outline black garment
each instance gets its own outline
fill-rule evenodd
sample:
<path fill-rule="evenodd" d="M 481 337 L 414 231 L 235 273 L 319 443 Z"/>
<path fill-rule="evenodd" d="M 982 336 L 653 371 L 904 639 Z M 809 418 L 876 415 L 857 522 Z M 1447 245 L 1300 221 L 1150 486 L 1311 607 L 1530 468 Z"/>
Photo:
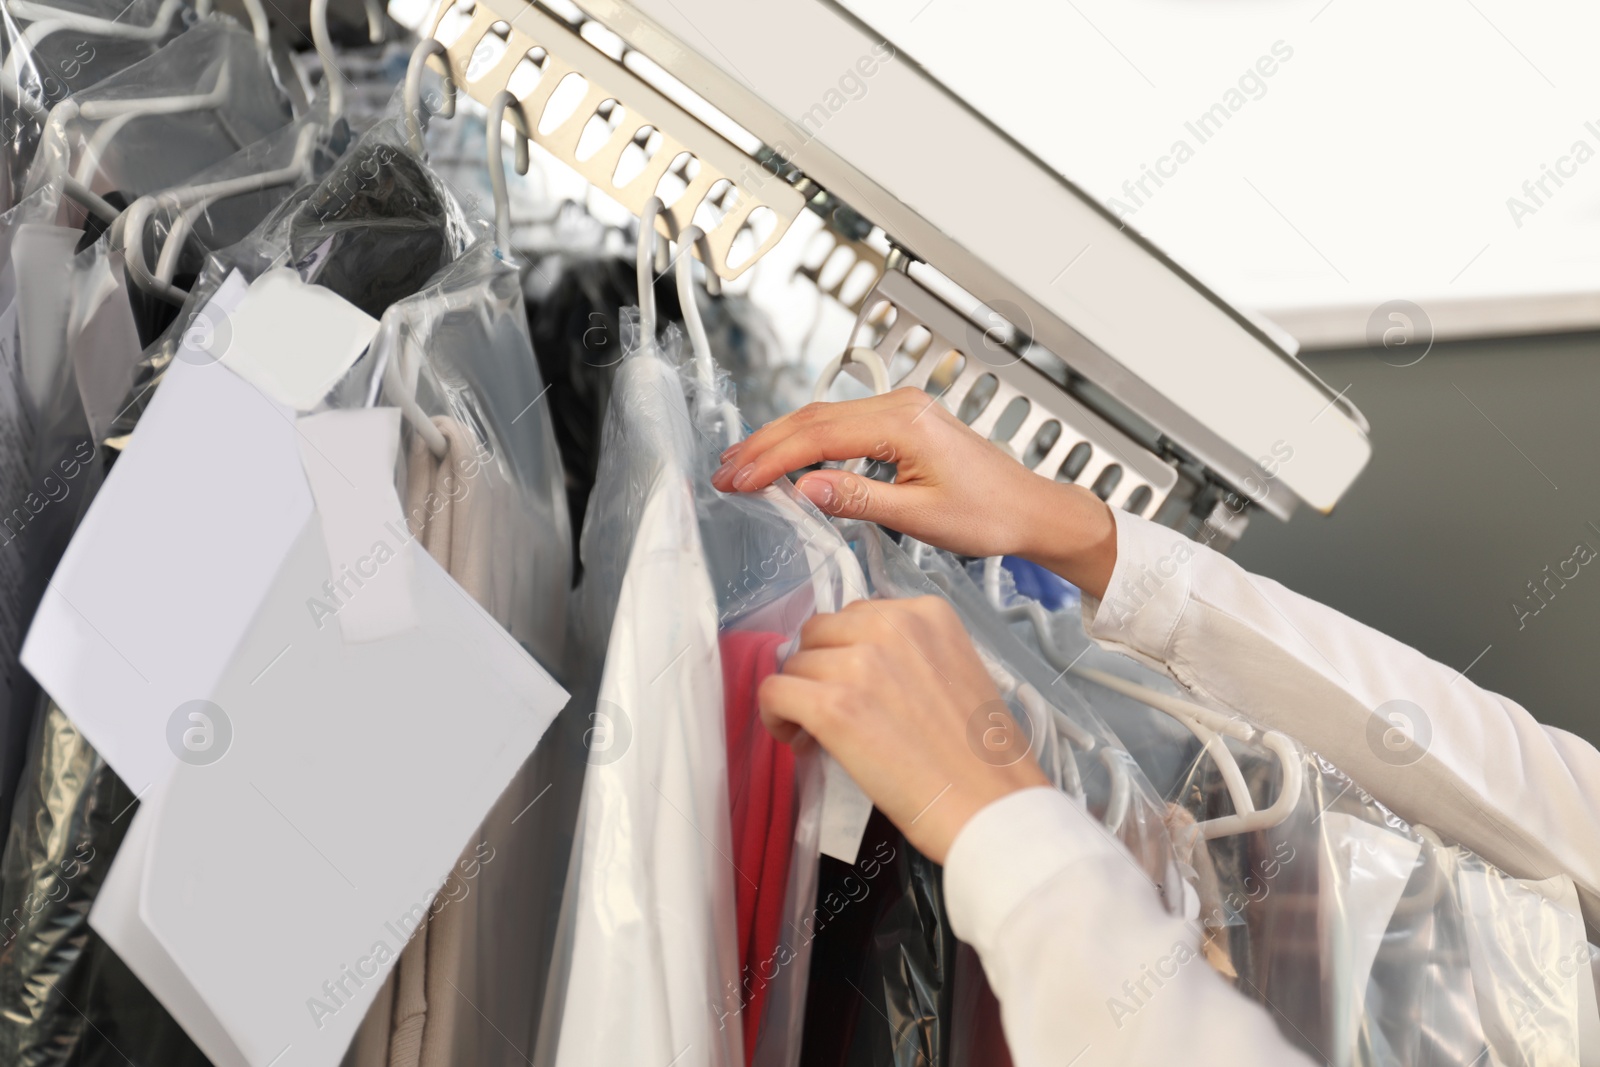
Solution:
<path fill-rule="evenodd" d="M 290 225 L 290 258 L 308 281 L 325 286 L 377 319 L 395 301 L 413 294 L 452 259 L 444 200 L 423 166 L 408 153 L 384 142 L 362 142 L 345 155 L 297 211 Z"/>
<path fill-rule="evenodd" d="M 0 905 L 6 918 L 0 955 L 0 1063 L 22 1067 L 68 1065 L 83 1067 L 132 1063 L 140 1067 L 202 1067 L 208 1062 L 175 1022 L 88 925 L 89 910 L 134 815 L 137 800 L 54 704 L 48 702 L 39 723 L 0 871 L 4 877 Z"/>
<path fill-rule="evenodd" d="M 854 867 L 824 855 L 820 861 L 816 909 L 806 927 L 813 940 L 801 1067 L 945 1067 L 949 1063 L 956 943 L 945 914 L 940 867 L 914 850 L 883 814 L 873 810 Z"/>
<path fill-rule="evenodd" d="M 549 391 L 549 402 L 566 477 L 569 511 L 575 527 L 581 528 L 597 471 L 603 422 L 614 372 L 624 355 L 621 310 L 639 305 L 635 262 L 613 257 L 576 259 L 549 255 L 532 269 L 556 274 L 554 286 L 540 298 L 529 297 L 527 311 L 534 351 Z M 674 276 L 670 272 L 654 281 L 660 325 L 682 322 Z M 578 539 L 574 537 L 574 581 L 581 576 Z"/>

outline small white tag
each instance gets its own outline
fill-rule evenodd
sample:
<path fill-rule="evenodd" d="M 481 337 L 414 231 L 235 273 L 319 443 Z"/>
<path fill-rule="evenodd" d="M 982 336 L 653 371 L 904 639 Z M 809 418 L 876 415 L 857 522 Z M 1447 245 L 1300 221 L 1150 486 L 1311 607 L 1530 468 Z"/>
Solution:
<path fill-rule="evenodd" d="M 823 753 L 825 780 L 819 843 L 819 852 L 851 865 L 855 864 L 873 805 L 860 787 L 831 755 Z"/>
<path fill-rule="evenodd" d="M 855 864 L 862 839 L 871 816 L 873 805 L 861 788 L 832 757 L 824 753 L 825 779 L 819 842 L 819 852 L 851 865 Z M 843 572 L 843 588 L 839 608 L 859 598 L 867 587 L 866 579 L 854 555 L 846 550 L 834 554 Z"/>
<path fill-rule="evenodd" d="M 330 564 L 328 580 L 320 587 L 306 590 L 306 606 L 319 629 L 335 621 L 347 643 L 359 643 L 392 637 L 418 626 L 413 587 L 413 540 L 404 520 L 394 480 L 399 438 L 399 410 L 393 407 L 327 411 L 297 420 L 301 459 L 314 500 Z"/>
<path fill-rule="evenodd" d="M 272 398 L 301 412 L 313 410 L 359 357 L 377 332 L 379 322 L 327 288 L 304 283 L 292 268 L 276 268 L 257 278 L 238 307 L 216 329 L 220 335 L 211 347 L 223 363 Z"/>

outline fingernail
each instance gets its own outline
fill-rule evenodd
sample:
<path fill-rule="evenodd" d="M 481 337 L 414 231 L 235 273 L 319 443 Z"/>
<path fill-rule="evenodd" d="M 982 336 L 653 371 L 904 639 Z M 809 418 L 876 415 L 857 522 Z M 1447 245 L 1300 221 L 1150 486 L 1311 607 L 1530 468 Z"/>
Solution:
<path fill-rule="evenodd" d="M 733 462 L 724 462 L 712 473 L 711 480 L 714 485 L 719 485 L 734 468 Z"/>
<path fill-rule="evenodd" d="M 741 490 L 748 488 L 750 482 L 755 474 L 756 464 L 752 463 L 742 467 L 734 477 L 732 481 L 733 488 Z"/>
<path fill-rule="evenodd" d="M 803 480 L 799 487 L 800 491 L 819 508 L 824 511 L 831 511 L 835 498 L 835 490 L 830 482 L 820 478 Z"/>
<path fill-rule="evenodd" d="M 726 462 L 740 450 L 742 446 L 742 442 L 730 446 L 721 453 L 719 457 L 721 461 Z"/>

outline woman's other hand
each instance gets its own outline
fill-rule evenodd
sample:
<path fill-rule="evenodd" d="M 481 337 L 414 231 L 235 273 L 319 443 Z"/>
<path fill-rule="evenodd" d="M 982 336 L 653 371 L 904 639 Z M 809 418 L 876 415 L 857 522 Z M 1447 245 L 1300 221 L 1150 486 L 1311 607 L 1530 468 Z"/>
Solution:
<path fill-rule="evenodd" d="M 1116 559 L 1115 526 L 1109 507 L 1083 487 L 1056 483 L 1033 472 L 970 429 L 923 390 L 904 387 L 879 397 L 834 403 L 813 403 L 772 422 L 726 452 L 712 484 L 726 493 L 763 488 L 788 472 L 827 460 L 871 459 L 896 465 L 895 483 L 882 483 L 839 469 L 804 474 L 796 486 L 826 514 L 875 522 L 941 548 L 969 556 L 1018 555 L 1053 570 L 1092 596 L 1102 596 Z"/>

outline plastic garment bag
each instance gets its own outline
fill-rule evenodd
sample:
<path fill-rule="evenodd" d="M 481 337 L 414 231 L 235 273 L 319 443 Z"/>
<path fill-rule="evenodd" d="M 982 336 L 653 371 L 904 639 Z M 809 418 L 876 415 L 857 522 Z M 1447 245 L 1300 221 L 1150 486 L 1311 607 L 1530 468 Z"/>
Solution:
<path fill-rule="evenodd" d="M 694 434 L 677 374 L 647 338 L 617 369 L 602 443 L 600 470 L 581 540 L 586 575 L 576 599 L 584 655 L 603 661 L 593 703 L 579 710 L 589 750 L 553 965 L 540 1026 L 537 1062 L 572 1065 L 670 1063 L 676 1057 L 716 1067 L 733 1067 L 743 1061 L 742 1033 L 722 1017 L 740 984 L 730 832 L 717 604 L 701 542 L 690 479 L 695 469 Z"/>
<path fill-rule="evenodd" d="M 379 399 L 413 413 L 406 462 L 405 514 L 413 532 L 474 598 L 521 643 L 557 672 L 564 664 L 571 540 L 545 392 L 530 348 L 516 269 L 498 257 L 491 242 L 479 242 L 433 279 L 424 290 L 389 307 L 372 348 Z M 355 1063 L 517 1063 L 531 1046 L 530 1010 L 541 990 L 549 954 L 544 915 L 555 908 L 562 878 L 547 869 L 548 849 L 538 819 L 522 818 L 548 782 L 535 755 L 514 778 L 463 855 L 429 922 L 406 947 L 391 983 L 370 1011 L 351 1053 Z M 439 428 L 447 453 L 437 458 L 415 426 L 421 418 Z"/>
<path fill-rule="evenodd" d="M 99 343 L 69 344 L 74 373 L 93 439 L 102 441 L 128 398 L 140 352 L 164 333 L 181 311 L 145 289 L 124 262 L 129 251 L 112 251 L 104 237 L 92 252 L 81 252 L 73 267 L 87 298 L 100 304 L 74 307 L 72 325 L 81 329 L 97 312 L 97 308 L 118 300 L 132 307 L 138 345 L 130 359 L 124 346 Z M 152 197 L 149 223 L 143 235 L 142 262 L 147 273 L 170 261 L 165 275 L 187 290 L 203 270 L 206 256 L 243 240 L 272 211 L 294 192 L 294 184 L 276 184 L 178 209 L 161 193 Z M 286 169 L 295 160 L 307 134 L 313 137 L 311 150 L 304 157 L 308 177 L 314 180 L 329 171 L 346 139 L 341 131 L 329 131 L 310 115 L 282 127 L 225 160 L 187 178 L 183 185 L 204 186 Z"/>
<path fill-rule="evenodd" d="M 288 98 L 266 56 L 249 32 L 230 21 L 206 21 L 171 41 L 158 52 L 62 102 L 52 110 L 27 178 L 29 192 L 51 180 L 72 177 L 100 195 L 115 192 L 128 199 L 167 188 L 230 156 L 291 120 Z"/>
<path fill-rule="evenodd" d="M 88 925 L 88 912 L 118 845 L 127 831 L 137 801 L 55 704 L 49 701 L 36 729 L 11 831 L 0 867 L 0 904 L 8 917 L 0 947 L 0 1000 L 6 1007 L 0 1019 L 0 1062 L 37 1067 L 72 1063 L 100 1067 L 131 1062 L 200 1067 L 208 1062 L 163 1008 Z"/>
<path fill-rule="evenodd" d="M 128 5 L 116 0 L 93 0 L 60 6 L 44 3 L 7 4 L 0 39 L 0 107 L 4 111 L 5 165 L 0 171 L 0 207 L 9 208 L 22 189 L 47 116 L 56 104 L 154 53 L 192 20 L 192 14 L 172 0 L 136 0 Z"/>
<path fill-rule="evenodd" d="M 4 442 L 0 472 L 10 510 L 0 518 L 0 538 L 5 552 L 0 553 L 0 832 L 9 826 L 12 798 L 20 775 L 38 690 L 16 661 L 22 634 L 38 594 L 29 588 L 43 581 L 22 550 L 39 539 L 27 535 L 28 528 L 55 503 L 63 488 L 59 478 L 32 486 L 32 459 L 39 413 L 33 398 L 39 392 L 24 382 L 18 310 L 18 279 L 11 253 L 22 227 L 48 224 L 58 210 L 59 185 L 47 186 L 0 216 L 0 374 L 5 378 L 0 393 L 0 436 Z"/>
<path fill-rule="evenodd" d="M 623 357 L 622 309 L 635 306 L 638 300 L 635 264 L 615 256 L 560 254 L 541 257 L 527 275 L 529 326 L 542 372 L 550 387 L 549 401 L 564 467 L 570 513 L 577 518 L 584 516 L 599 466 L 603 422 L 614 378 Z M 676 288 L 668 275 L 653 285 L 659 317 L 666 322 L 680 321 Z"/>
<path fill-rule="evenodd" d="M 0 580 L 5 589 L 20 590 L 20 604 L 4 612 L 20 628 L 65 546 L 102 473 L 94 455 L 115 414 L 125 402 L 143 344 L 171 323 L 176 311 L 130 286 L 121 254 L 104 234 L 79 250 L 66 265 L 66 276 L 49 284 L 63 299 L 49 323 L 29 326 L 31 384 L 9 394 L 13 404 L 30 409 L 12 414 L 26 440 L 8 453 L 29 462 L 40 503 L 24 524 L 13 520 L 11 532 L 19 541 L 18 564 L 25 564 L 26 581 Z M 288 191 L 280 186 L 216 203 L 200 213 L 188 247 L 191 254 L 239 240 Z M 8 762 L 0 809 L 8 826 L 12 786 L 27 745 L 26 732 L 36 705 L 36 687 L 15 666 L 15 640 L 0 640 L 12 695 L 7 705 L 4 749 Z M 272 167 L 292 152 L 300 124 L 296 122 L 193 178 L 211 182 Z M 39 226 L 56 215 L 59 183 L 48 184 L 9 214 Z M 11 277 L 10 247 L 0 251 Z M 38 263 L 21 265 L 35 273 L 44 269 Z M 36 301 L 29 314 L 46 313 Z"/>
<path fill-rule="evenodd" d="M 814 907 L 804 927 L 813 942 L 802 1065 L 874 1065 L 906 1067 L 949 1064 L 954 1001 L 954 960 L 957 944 L 945 916 L 940 868 L 915 851 L 879 811 L 874 810 L 854 866 L 822 856 Z"/>
<path fill-rule="evenodd" d="M 994 610 L 989 599 L 953 555 L 919 545 L 908 554 L 880 535 L 866 544 L 875 552 L 882 550 L 885 572 L 902 575 L 908 589 L 914 574 L 931 583 L 953 603 L 975 641 L 1004 667 L 998 681 L 1003 695 L 1020 707 L 1019 721 L 1035 731 L 1032 739 L 1037 758 L 1059 787 L 1080 797 L 1088 812 L 1129 850 L 1169 912 L 1179 911 L 1186 896 L 1178 874 L 1166 803 L 1122 741 L 1121 722 L 1113 723 L 1075 687 L 1064 684 L 1067 677 L 1044 662 Z"/>
<path fill-rule="evenodd" d="M 560 671 L 564 655 L 571 533 L 550 409 L 542 377 L 531 348 L 517 270 L 498 256 L 491 241 L 476 244 L 441 272 L 422 291 L 393 305 L 385 314 L 371 357 L 382 364 L 380 400 L 436 416 L 444 414 L 486 438 L 491 451 L 479 459 L 477 475 L 502 481 L 512 491 L 495 493 L 496 503 L 514 509 L 494 512 L 495 545 L 485 574 L 475 576 L 469 591 L 550 669 Z"/>
<path fill-rule="evenodd" d="M 806 1058 L 807 1064 L 907 1064 L 992 1063 L 1003 1054 L 993 1001 L 969 952 L 965 964 L 944 917 L 938 869 L 896 836 L 879 846 L 900 874 L 883 901 L 867 908 L 837 910 L 840 945 L 829 947 L 836 966 L 848 969 L 864 956 L 871 961 L 857 983 L 860 995 L 814 968 Z M 1182 885 L 1163 817 L 1166 808 L 1121 748 L 1114 733 L 1087 708 L 1062 697 L 1050 682 L 1056 675 L 1012 635 L 953 558 L 918 545 L 912 549 L 928 573 L 877 527 L 859 527 L 855 543 L 878 596 L 940 595 L 950 600 L 972 635 L 1008 707 L 1011 720 L 990 727 L 1026 730 L 1031 751 L 1058 785 L 1080 799 L 1088 817 L 1100 821 L 1114 811 L 1117 835 L 1150 879 L 1152 893 L 1172 911 L 1183 901 Z M 852 877 L 858 885 L 866 871 L 839 871 L 834 903 L 844 899 Z M 851 1019 L 848 1028 L 829 1027 L 829 1016 Z M 819 906 L 831 912 L 829 897 L 821 896 Z M 848 996 L 823 992 L 830 986 Z"/>
<path fill-rule="evenodd" d="M 173 1033 L 188 1047 L 178 1028 L 120 964 L 100 966 L 80 945 L 99 945 L 95 951 L 115 960 L 88 928 L 86 919 L 94 891 L 113 857 L 118 837 L 83 862 L 93 875 L 80 880 L 82 899 L 54 902 L 31 920 L 32 928 L 54 930 L 63 948 L 53 953 L 0 955 L 1 981 L 16 982 L 19 988 L 48 988 L 29 1018 L 14 1019 L 16 1048 L 51 1050 L 42 1062 L 62 1062 L 80 1046 L 81 1016 L 66 1008 L 53 990 L 55 982 L 87 982 L 89 976 L 105 975 L 132 991 L 103 1001 L 127 1021 L 119 1045 L 163 1047 Z M 18 829 L 8 847 L 16 851 L 15 868 L 35 872 L 35 884 L 18 891 L 44 900 L 51 892 L 50 883 L 38 880 L 70 857 L 71 839 L 44 829 L 87 819 L 88 806 L 116 778 L 97 757 L 80 765 L 63 755 L 72 747 L 63 741 L 44 749 L 52 736 L 77 733 L 56 711 L 50 730 L 37 730 L 33 741 L 37 772 L 13 825 Z M 196 322 L 196 316 L 235 262 L 261 271 L 286 257 L 286 233 L 313 231 L 323 216 L 338 217 L 330 210 L 297 219 L 295 210 L 315 201 L 318 186 L 300 189 L 248 239 L 210 261 L 177 323 L 150 349 L 135 370 L 132 397 L 116 404 L 112 444 L 129 433 L 186 331 L 214 331 L 218 324 Z M 436 237 L 422 240 L 444 259 L 464 242 L 468 230 L 458 211 L 445 204 L 441 193 L 430 190 L 408 223 L 431 211 Z M 373 173 L 373 159 L 397 159 L 399 141 L 391 129 L 375 132 L 364 155 L 346 159 L 346 169 L 329 175 L 344 175 L 339 191 L 360 190 L 358 178 Z M 102 241 L 78 257 L 80 281 L 73 284 L 105 297 L 97 281 L 110 273 L 107 247 Z M 425 174 L 411 162 L 403 192 L 387 199 L 402 218 Z M 67 387 L 51 389 L 69 415 L 84 420 L 83 407 L 69 376 L 57 377 Z M 90 351 L 97 374 L 106 372 L 107 349 Z M 232 216 L 212 232 L 225 233 L 243 221 Z M 77 506 L 86 503 L 91 486 L 85 475 Z M 409 295 L 392 285 L 375 287 L 380 294 Z M 60 431 L 53 438 L 65 442 L 75 440 L 70 432 Z M 143 1019 L 143 1038 L 131 1028 Z M 52 424 L 70 428 L 71 417 Z M 96 1027 L 104 1020 L 92 1014 Z M 47 797 L 51 811 L 42 810 Z M 93 995 L 89 1003 L 103 1003 Z"/>
<path fill-rule="evenodd" d="M 276 266 L 293 265 L 306 281 L 325 286 L 379 319 L 390 305 L 419 291 L 435 274 L 490 228 L 484 220 L 469 220 L 461 206 L 406 148 L 403 118 L 392 115 L 365 132 L 316 183 L 295 189 L 245 239 L 209 255 L 174 325 L 146 351 L 134 373 L 134 383 L 111 425 L 108 442 L 115 448 L 130 431 L 184 337 L 193 334 L 211 351 L 220 351 L 228 342 L 228 324 L 209 322 L 202 310 L 234 269 L 250 281 Z"/>
<path fill-rule="evenodd" d="M 742 436 L 742 415 L 731 399 L 736 386 L 732 378 L 698 359 L 680 370 L 696 431 L 697 460 L 693 480 L 702 539 L 717 595 L 724 667 L 728 773 L 741 964 L 740 984 L 725 1004 L 720 1022 L 742 1028 L 748 1061 L 763 1067 L 792 1067 L 801 1057 L 813 946 L 826 789 L 832 788 L 819 748 L 807 738 L 788 746 L 778 743 L 759 720 L 755 688 L 797 646 L 801 626 L 816 613 L 833 611 L 867 594 L 866 583 L 855 556 L 828 520 L 785 479 L 757 494 L 722 494 L 712 487 L 709 480 L 724 447 Z"/>
<path fill-rule="evenodd" d="M 1541 978 L 1558 972 L 1561 955 L 1583 939 L 1574 904 L 1567 908 L 1400 820 L 1314 752 L 1298 752 L 1301 792 L 1289 818 L 1269 829 L 1198 842 L 1189 827 L 1232 811 L 1220 773 L 1187 731 L 1132 699 L 1075 678 L 1066 678 L 1117 730 L 1173 803 L 1170 820 L 1207 935 L 1206 957 L 1246 995 L 1272 1006 L 1284 1034 L 1330 1064 L 1438 1065 L 1484 1062 L 1577 1062 L 1574 984 L 1558 981 L 1536 997 Z M 1170 694 L 1180 692 L 1168 678 L 1087 641 L 1075 601 L 1051 615 L 1051 639 L 1060 655 Z M 1255 798 L 1272 797 L 1283 787 L 1284 768 L 1275 754 L 1256 743 L 1227 742 Z M 1039 635 L 1030 624 L 1017 631 L 1037 646 Z M 1528 1022 L 1547 1009 L 1548 1026 Z M 1007 584 L 1001 597 L 1017 595 Z"/>

